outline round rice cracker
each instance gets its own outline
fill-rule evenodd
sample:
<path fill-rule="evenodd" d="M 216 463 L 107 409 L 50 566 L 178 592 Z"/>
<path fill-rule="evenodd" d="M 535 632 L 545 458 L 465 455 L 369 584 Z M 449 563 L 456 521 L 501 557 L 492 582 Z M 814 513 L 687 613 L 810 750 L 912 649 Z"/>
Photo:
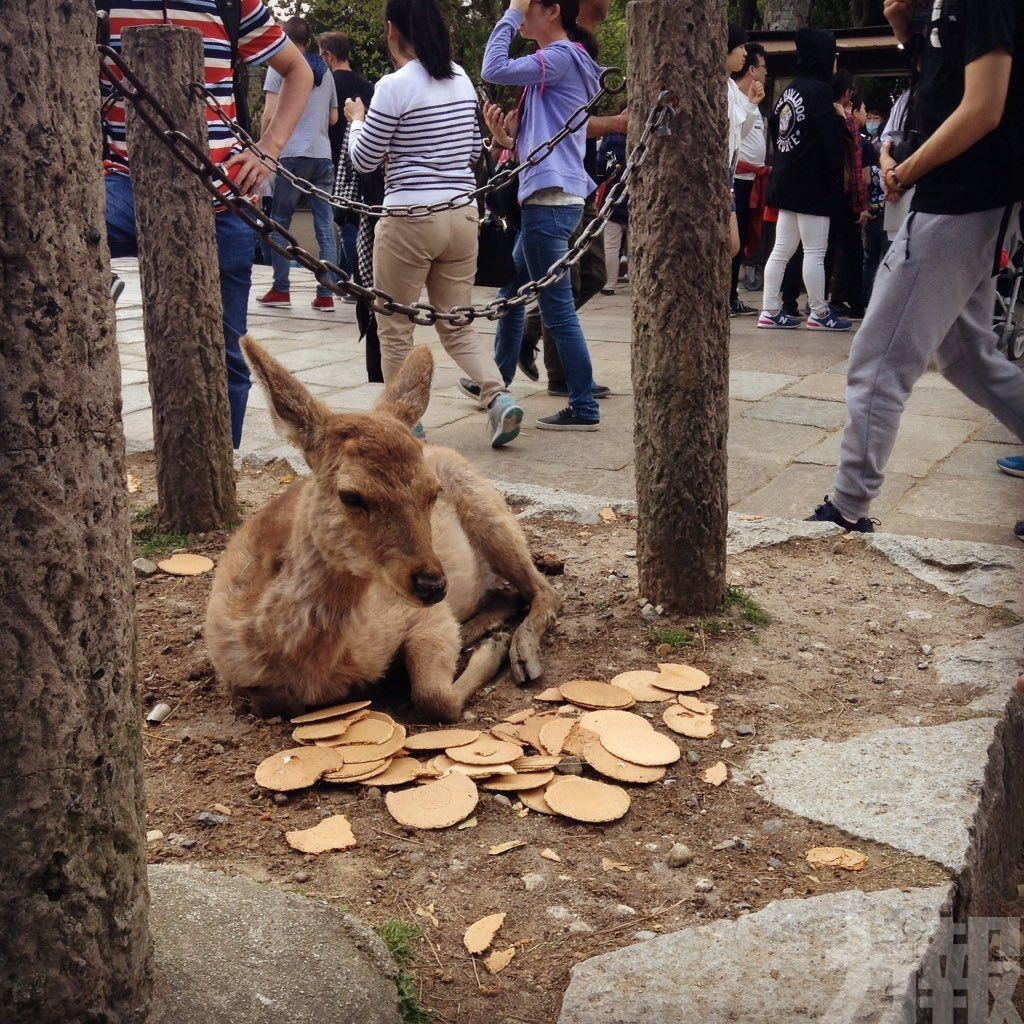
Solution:
<path fill-rule="evenodd" d="M 704 739 L 715 735 L 717 728 L 711 715 L 694 714 L 678 704 L 674 704 L 664 710 L 663 717 L 664 724 L 675 733 L 691 738 Z"/>
<path fill-rule="evenodd" d="M 501 740 L 489 735 L 482 735 L 476 740 L 468 744 L 446 748 L 444 753 L 454 761 L 465 764 L 478 765 L 506 764 L 523 755 L 522 748 L 517 744 Z"/>
<path fill-rule="evenodd" d="M 574 776 L 563 776 L 550 784 L 545 791 L 545 800 L 556 814 L 578 821 L 592 823 L 604 823 L 618 820 L 630 809 L 630 796 L 622 787 Z"/>
<path fill-rule="evenodd" d="M 342 745 L 358 744 L 370 744 L 375 745 L 388 743 L 394 735 L 398 724 L 388 715 L 377 712 L 369 712 L 365 717 L 351 725 L 341 736 Z"/>
<path fill-rule="evenodd" d="M 691 666 L 679 664 L 661 663 L 658 667 L 662 679 L 657 685 L 663 689 L 670 690 L 677 693 L 686 693 L 699 691 L 710 684 L 710 677 L 702 671 Z"/>
<path fill-rule="evenodd" d="M 311 828 L 285 832 L 285 838 L 289 845 L 300 852 L 314 854 L 348 849 L 357 845 L 350 823 L 343 815 L 332 815 Z"/>
<path fill-rule="evenodd" d="M 399 824 L 418 829 L 436 829 L 447 828 L 460 822 L 470 815 L 477 806 L 479 796 L 476 784 L 464 774 L 453 772 L 436 781 L 419 787 L 386 793 L 385 798 L 387 809 Z"/>
<path fill-rule="evenodd" d="M 301 725 L 318 722 L 329 719 L 340 718 L 370 706 L 372 701 L 370 700 L 356 701 L 319 709 L 290 719 L 292 725 Z"/>
<path fill-rule="evenodd" d="M 458 771 L 467 776 L 474 779 L 514 774 L 515 770 L 510 764 L 488 765 L 467 765 L 453 760 L 445 754 L 438 754 L 427 763 L 428 768 L 435 778 L 444 775 L 451 771 Z"/>
<path fill-rule="evenodd" d="M 558 756 L 538 755 L 526 755 L 511 762 L 512 769 L 520 773 L 551 770 L 561 763 L 562 758 Z"/>
<path fill-rule="evenodd" d="M 345 764 L 351 764 L 388 759 L 395 755 L 403 747 L 406 737 L 406 731 L 403 725 L 396 724 L 394 732 L 388 740 L 379 744 L 357 743 L 333 747 L 341 756 Z"/>
<path fill-rule="evenodd" d="M 678 694 L 676 698 L 676 703 L 685 709 L 695 714 L 710 715 L 715 711 L 719 709 L 719 705 L 709 702 L 705 702 L 695 697 L 685 694 Z"/>
<path fill-rule="evenodd" d="M 342 764 L 341 756 L 333 749 L 313 747 L 299 747 L 274 754 L 262 761 L 255 771 L 255 780 L 261 787 L 278 792 L 287 792 L 312 786 L 327 772 L 340 768 Z"/>
<path fill-rule="evenodd" d="M 580 728 L 600 736 L 603 730 L 610 727 L 625 728 L 651 728 L 647 720 L 636 714 L 626 711 L 609 709 L 607 710 L 594 710 L 583 714 L 579 720 Z"/>
<path fill-rule="evenodd" d="M 359 719 L 354 715 L 349 717 L 333 718 L 298 726 L 292 731 L 292 740 L 301 743 L 314 743 L 325 740 L 339 740 Z"/>
<path fill-rule="evenodd" d="M 364 781 L 383 773 L 387 770 L 391 762 L 390 758 L 369 762 L 343 764 L 341 768 L 324 774 L 321 781 L 338 784 L 347 784 Z"/>
<path fill-rule="evenodd" d="M 660 766 L 642 766 L 624 760 L 608 752 L 599 740 L 595 739 L 585 747 L 583 756 L 586 761 L 595 771 L 608 778 L 627 783 L 648 784 L 660 781 L 667 774 L 667 768 Z"/>
<path fill-rule="evenodd" d="M 656 766 L 665 766 L 676 763 L 681 757 L 681 752 L 678 746 L 672 739 L 656 731 L 645 723 L 645 728 L 606 728 L 599 737 L 601 743 L 610 754 L 630 763 L 649 767 Z"/>
<path fill-rule="evenodd" d="M 421 763 L 412 757 L 395 757 L 385 768 L 381 773 L 355 780 L 366 786 L 396 786 L 415 781 L 419 776 L 422 769 Z"/>
<path fill-rule="evenodd" d="M 657 703 L 672 699 L 672 692 L 659 687 L 657 681 L 662 678 L 660 673 L 653 671 L 628 671 L 615 676 L 611 681 L 611 685 L 624 689 L 632 695 L 637 702 L 646 703 Z"/>
<path fill-rule="evenodd" d="M 557 814 L 547 803 L 545 795 L 547 786 L 542 786 L 535 789 L 529 790 L 522 790 L 517 792 L 517 798 L 524 806 L 536 812 L 553 816 Z"/>
<path fill-rule="evenodd" d="M 554 771 L 518 773 L 511 775 L 503 775 L 488 780 L 481 783 L 481 788 L 491 791 L 500 792 L 517 792 L 536 789 L 544 787 L 554 779 Z"/>
<path fill-rule="evenodd" d="M 576 724 L 573 720 L 562 717 L 556 717 L 545 724 L 540 731 L 538 739 L 539 749 L 549 756 L 560 756 L 564 749 L 565 742 Z"/>
<path fill-rule="evenodd" d="M 214 568 L 214 562 L 206 556 L 184 553 L 180 553 L 158 562 L 158 567 L 167 574 L 177 576 L 196 576 L 204 574 Z"/>
<path fill-rule="evenodd" d="M 632 694 L 621 688 L 607 683 L 591 680 L 574 680 L 560 685 L 559 689 L 566 700 L 576 705 L 592 709 L 622 709 L 630 707 L 636 702 Z"/>
<path fill-rule="evenodd" d="M 454 728 L 448 729 L 434 730 L 406 737 L 405 748 L 411 751 L 442 751 L 449 747 L 455 747 L 470 744 L 481 736 L 480 730 Z"/>

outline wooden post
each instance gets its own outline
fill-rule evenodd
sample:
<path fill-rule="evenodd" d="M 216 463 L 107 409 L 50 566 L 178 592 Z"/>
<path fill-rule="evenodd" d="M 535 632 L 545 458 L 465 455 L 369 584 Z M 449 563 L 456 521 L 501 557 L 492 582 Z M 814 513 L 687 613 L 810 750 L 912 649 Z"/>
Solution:
<path fill-rule="evenodd" d="M 633 313 L 632 378 L 634 383 L 639 585 L 647 600 L 687 614 L 708 613 L 720 605 L 724 595 L 727 516 L 726 447 L 728 424 L 729 267 L 728 222 L 729 215 L 725 49 L 725 5 L 719 0 L 634 0 L 629 6 L 629 92 L 633 111 L 645 118 L 648 105 L 666 88 L 679 98 L 678 118 L 670 136 L 656 138 L 636 183 L 630 207 Z M 635 116 L 633 131 L 643 122 Z"/>
<path fill-rule="evenodd" d="M 127 137 L 135 199 L 149 386 L 152 399 L 160 526 L 168 532 L 191 533 L 223 528 L 237 517 L 214 209 L 208 192 L 183 167 L 129 107 Z M 123 33 L 124 58 L 183 130 L 208 153 L 205 106 L 189 92 L 189 83 L 205 80 L 202 39 L 198 31 L 163 24 L 130 28 Z"/>
<path fill-rule="evenodd" d="M 5 193 L 0 209 L 3 285 L 0 295 L 0 495 L 0 534 L 4 539 L 0 576 L 0 1018 L 7 1024 L 76 1021 L 143 1023 L 150 995 L 140 701 L 136 685 L 131 540 L 121 417 L 121 385 L 104 225 L 94 13 L 92 5 L 52 0 L 7 0 L 0 23 L 4 104 L 0 104 L 0 175 Z"/>

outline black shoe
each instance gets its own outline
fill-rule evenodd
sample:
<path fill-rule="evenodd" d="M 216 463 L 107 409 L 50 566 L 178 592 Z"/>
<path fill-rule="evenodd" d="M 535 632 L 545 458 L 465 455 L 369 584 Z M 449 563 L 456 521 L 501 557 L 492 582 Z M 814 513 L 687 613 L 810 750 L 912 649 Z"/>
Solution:
<path fill-rule="evenodd" d="M 848 304 L 844 302 L 831 302 L 829 306 L 832 312 L 837 316 L 848 319 L 853 315 L 852 311 Z"/>
<path fill-rule="evenodd" d="M 1024 542 L 1024 520 L 1022 520 L 1017 522 L 1014 529 L 1014 533 L 1018 540 Z"/>
<path fill-rule="evenodd" d="M 472 399 L 479 402 L 481 394 L 481 390 L 480 385 L 468 378 L 459 378 L 457 385 L 459 389 L 463 394 Z"/>
<path fill-rule="evenodd" d="M 117 274 L 113 274 L 110 289 L 110 296 L 116 306 L 116 304 L 125 287 L 125 282 Z"/>
<path fill-rule="evenodd" d="M 585 420 L 575 415 L 571 407 L 566 407 L 554 415 L 538 419 L 536 423 L 537 428 L 543 430 L 560 430 L 595 431 L 599 429 L 599 420 Z"/>
<path fill-rule="evenodd" d="M 536 362 L 537 349 L 532 345 L 524 342 L 519 355 L 518 364 L 519 367 L 527 378 L 535 382 L 539 381 L 539 371 Z"/>
<path fill-rule="evenodd" d="M 782 305 L 781 312 L 789 317 L 800 319 L 802 316 L 798 304 L 794 302 L 795 303 L 785 303 Z"/>
<path fill-rule="evenodd" d="M 730 316 L 749 316 L 758 314 L 758 310 L 743 303 L 742 300 L 738 299 L 730 303 Z"/>
<path fill-rule="evenodd" d="M 564 398 L 568 399 L 569 395 L 568 389 L 566 385 L 549 385 L 546 392 L 553 397 Z M 593 391 L 593 395 L 595 399 L 603 399 L 609 397 L 611 393 L 610 389 L 605 386 L 595 384 Z"/>
<path fill-rule="evenodd" d="M 805 521 L 812 522 L 829 522 L 838 525 L 848 532 L 869 533 L 875 533 L 874 527 L 877 521 L 863 516 L 854 523 L 843 517 L 830 500 L 828 496 L 825 496 L 823 503 L 816 508 L 814 514 L 806 518 Z"/>

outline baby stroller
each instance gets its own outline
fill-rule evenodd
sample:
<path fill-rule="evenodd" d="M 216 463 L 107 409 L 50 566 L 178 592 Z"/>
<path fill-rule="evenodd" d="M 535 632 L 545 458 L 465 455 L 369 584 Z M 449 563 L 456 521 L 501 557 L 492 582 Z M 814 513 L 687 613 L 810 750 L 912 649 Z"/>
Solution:
<path fill-rule="evenodd" d="M 1024 271 L 1024 238 L 1018 242 L 1012 256 L 1007 250 L 1003 251 L 1000 272 L 997 279 L 997 294 L 994 325 L 998 348 L 1012 361 L 1018 361 L 1024 354 L 1024 315 L 1018 305 Z"/>

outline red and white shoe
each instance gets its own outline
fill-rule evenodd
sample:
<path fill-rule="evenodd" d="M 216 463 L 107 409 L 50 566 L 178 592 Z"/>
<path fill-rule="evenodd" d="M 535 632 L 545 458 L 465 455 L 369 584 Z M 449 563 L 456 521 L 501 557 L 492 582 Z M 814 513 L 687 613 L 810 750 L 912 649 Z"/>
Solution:
<path fill-rule="evenodd" d="M 272 306 L 290 307 L 291 303 L 290 296 L 290 292 L 282 292 L 271 288 L 265 295 L 257 299 L 260 304 Z"/>
<path fill-rule="evenodd" d="M 331 312 L 335 311 L 335 306 L 333 296 L 316 296 L 311 304 L 313 309 L 323 312 Z"/>

